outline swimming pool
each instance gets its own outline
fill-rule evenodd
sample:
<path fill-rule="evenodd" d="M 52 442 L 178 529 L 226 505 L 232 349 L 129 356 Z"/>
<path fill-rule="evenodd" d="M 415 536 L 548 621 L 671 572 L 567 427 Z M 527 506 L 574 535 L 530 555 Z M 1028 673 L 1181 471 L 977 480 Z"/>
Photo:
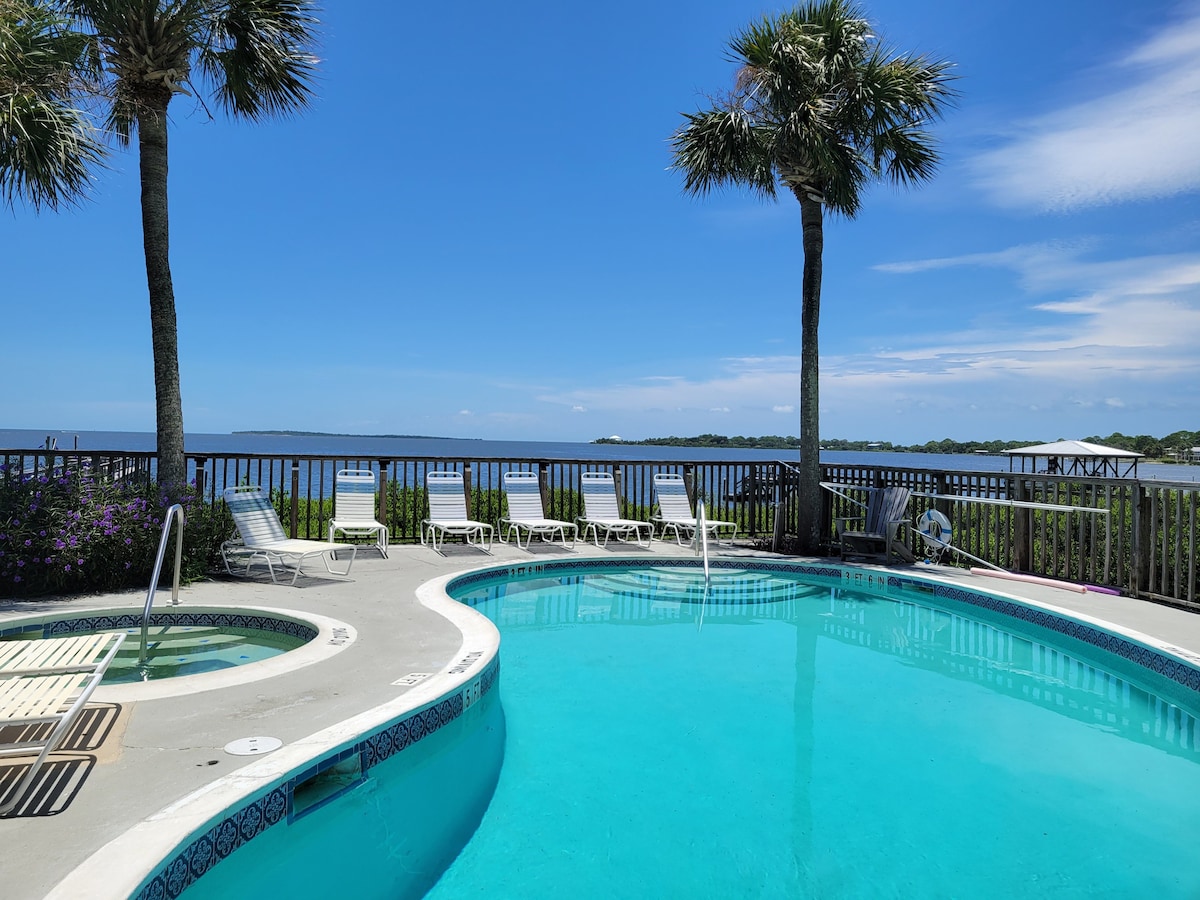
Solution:
<path fill-rule="evenodd" d="M 509 745 L 495 797 L 470 843 L 428 896 L 437 899 L 463 896 L 572 897 L 830 897 L 1197 896 L 1200 880 L 1191 861 L 1200 827 L 1197 702 L 1116 657 L 1104 661 L 1081 644 L 898 581 L 894 590 L 870 594 L 787 575 L 718 569 L 707 599 L 698 573 L 666 569 L 632 569 L 478 585 L 451 593 L 495 620 L 501 630 Z"/>
<path fill-rule="evenodd" d="M 505 732 L 503 768 L 479 827 L 428 896 L 841 896 L 1195 896 L 1190 849 L 1200 818 L 1190 801 L 1199 787 L 1195 696 L 1200 670 L 1191 662 L 1052 611 L 917 577 L 828 566 L 714 561 L 714 587 L 706 597 L 694 561 L 677 559 L 653 568 L 613 559 L 498 567 L 431 583 L 430 593 L 449 591 L 498 621 L 503 637 L 505 680 L 502 727 Z M 231 883 L 247 894 L 287 887 L 301 896 L 321 896 L 312 864 L 349 896 L 420 896 L 421 886 L 397 888 L 390 868 L 427 865 L 407 855 L 436 806 L 468 802 L 461 784 L 486 793 L 496 745 L 477 734 L 480 751 L 458 756 L 449 773 L 405 752 L 378 766 L 368 759 L 386 735 L 367 730 L 351 750 L 362 753 L 361 779 L 296 823 L 278 813 L 253 841 L 227 856 L 218 838 L 247 819 L 246 809 L 231 806 L 159 870 L 218 863 L 186 896 L 216 896 Z M 429 707 L 494 698 L 495 664 L 481 679 Z M 428 782 L 414 801 L 407 766 L 415 761 Z M 304 783 L 280 758 L 273 765 L 292 786 Z M 430 858 L 449 859 L 460 847 L 439 841 Z M 377 846 L 386 837 L 373 862 L 350 856 L 354 849 Z"/>

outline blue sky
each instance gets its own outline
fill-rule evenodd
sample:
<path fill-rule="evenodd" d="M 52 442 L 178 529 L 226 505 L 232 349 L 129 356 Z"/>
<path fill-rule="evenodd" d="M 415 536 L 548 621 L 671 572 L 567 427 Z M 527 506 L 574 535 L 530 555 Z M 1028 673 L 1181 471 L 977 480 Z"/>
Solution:
<path fill-rule="evenodd" d="M 690 199 L 669 167 L 669 140 L 682 118 L 732 82 L 726 39 L 757 16 L 786 8 L 748 0 L 674 2 L 386 4 L 341 0 L 324 10 L 318 99 L 304 116 L 257 126 L 210 118 L 185 97 L 172 103 L 170 207 L 185 429 L 194 433 L 276 429 L 563 441 L 676 434 L 797 434 L 801 234 L 796 202 L 766 203 L 739 192 Z M 935 130 L 945 160 L 935 181 L 917 190 L 870 189 L 858 219 L 826 223 L 821 329 L 822 437 L 917 443 L 942 438 L 1044 440 L 1196 429 L 1200 351 L 1200 3 L 1061 0 L 1033 6 L 951 0 L 873 0 L 863 7 L 888 44 L 954 60 L 961 100 Z M 135 153 L 116 151 L 85 204 L 60 214 L 0 210 L 5 325 L 0 340 L 9 385 L 0 404 L 0 428 L 153 431 L 154 396 Z"/>

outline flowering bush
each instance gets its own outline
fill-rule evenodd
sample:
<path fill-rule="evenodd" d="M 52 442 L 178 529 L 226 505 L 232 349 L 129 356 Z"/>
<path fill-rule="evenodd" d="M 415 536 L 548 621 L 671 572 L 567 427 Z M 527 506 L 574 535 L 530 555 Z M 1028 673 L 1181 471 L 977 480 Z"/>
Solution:
<path fill-rule="evenodd" d="M 0 465 L 0 598 L 103 591 L 148 585 L 168 503 L 151 481 L 103 482 L 81 472 L 9 476 Z M 207 573 L 229 528 L 198 498 L 191 492 L 182 499 L 186 521 L 181 580 L 191 580 Z M 163 575 L 169 575 L 173 564 L 175 537 L 172 533 Z"/>

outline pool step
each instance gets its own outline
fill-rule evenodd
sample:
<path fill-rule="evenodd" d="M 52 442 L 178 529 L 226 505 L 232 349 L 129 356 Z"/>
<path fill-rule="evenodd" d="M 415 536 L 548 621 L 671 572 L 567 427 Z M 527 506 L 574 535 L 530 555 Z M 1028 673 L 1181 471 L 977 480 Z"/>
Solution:
<path fill-rule="evenodd" d="M 610 573 L 588 577 L 588 586 L 600 593 L 617 596 L 642 595 L 681 601 L 699 602 L 704 597 L 704 582 L 696 573 L 666 571 L 650 573 Z M 784 601 L 825 593 L 826 589 L 775 577 L 748 578 L 749 573 L 742 570 L 723 570 L 714 573 L 708 591 L 708 603 L 767 603 Z"/>
<path fill-rule="evenodd" d="M 156 657 L 176 659 L 183 656 L 196 657 L 217 653 L 245 642 L 244 636 L 224 632 L 216 626 L 153 626 L 148 630 L 147 645 L 147 657 L 152 663 Z M 140 630 L 132 629 L 117 658 L 137 660 L 140 650 Z"/>

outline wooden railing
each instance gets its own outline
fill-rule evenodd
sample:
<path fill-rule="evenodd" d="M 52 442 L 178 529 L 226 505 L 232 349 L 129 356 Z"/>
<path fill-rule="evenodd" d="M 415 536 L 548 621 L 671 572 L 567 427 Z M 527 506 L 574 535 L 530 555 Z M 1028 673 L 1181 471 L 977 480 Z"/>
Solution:
<path fill-rule="evenodd" d="M 977 557 L 1014 571 L 1119 589 L 1134 596 L 1198 609 L 1198 485 L 1128 479 L 1081 479 L 1018 473 L 956 471 L 856 465 L 823 465 L 822 480 L 860 487 L 903 485 L 914 491 L 910 512 L 914 524 L 926 509 L 936 508 L 951 518 L 954 545 Z M 796 471 L 786 463 L 734 461 L 500 459 L 228 454 L 191 454 L 187 471 L 206 501 L 217 503 L 225 487 L 252 482 L 269 490 L 292 537 L 324 539 L 333 510 L 333 476 L 341 468 L 371 469 L 379 479 L 378 511 L 394 543 L 416 542 L 425 513 L 424 472 L 444 468 L 464 472 L 472 518 L 494 522 L 504 513 L 500 476 L 508 470 L 537 471 L 548 516 L 572 521 L 583 512 L 579 483 L 582 471 L 612 471 L 628 517 L 648 519 L 653 507 L 652 477 L 657 471 L 683 474 L 691 494 L 704 496 L 711 517 L 738 523 L 738 538 L 759 541 L 763 547 L 785 548 L 797 521 Z M 103 478 L 151 478 L 155 472 L 152 452 L 39 452 L 0 450 L 0 480 L 49 474 L 82 467 Z M 833 519 L 854 513 L 852 503 L 823 491 L 821 513 L 830 541 L 822 550 L 833 553 Z M 1097 509 L 1105 512 L 1054 511 L 1015 505 L 973 503 L 949 497 L 972 498 Z M 918 558 L 924 553 L 919 535 L 910 529 L 907 539 Z"/>

